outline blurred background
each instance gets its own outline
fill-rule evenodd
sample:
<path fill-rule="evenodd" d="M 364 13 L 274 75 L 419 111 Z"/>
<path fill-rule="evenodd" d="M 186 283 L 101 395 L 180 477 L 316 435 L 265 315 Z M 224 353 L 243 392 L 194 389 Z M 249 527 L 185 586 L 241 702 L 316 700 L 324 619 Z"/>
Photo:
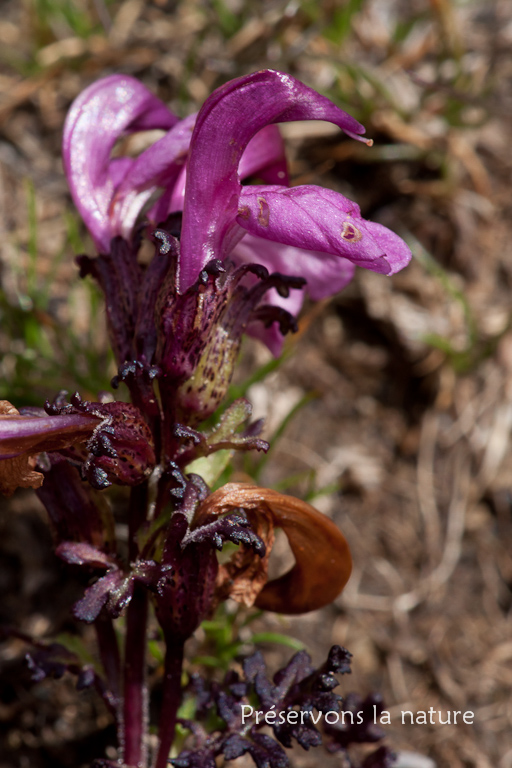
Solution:
<path fill-rule="evenodd" d="M 259 633 L 282 633 L 304 644 L 319 664 L 332 643 L 344 644 L 354 655 L 352 677 L 343 681 L 341 692 L 381 692 L 393 723 L 386 727 L 387 743 L 403 753 L 403 768 L 469 768 L 512 767 L 512 493 L 512 307 L 512 224 L 510 128 L 512 113 L 512 6 L 505 0 L 265 0 L 152 0 L 2 0 L 0 18 L 0 399 L 37 406 L 63 388 L 93 399 L 115 373 L 107 348 L 102 300 L 92 284 L 78 280 L 73 255 L 94 248 L 71 203 L 60 160 L 61 127 L 72 100 L 93 80 L 116 71 L 136 76 L 182 117 L 197 109 L 212 90 L 233 77 L 268 67 L 288 72 L 323 93 L 366 125 L 373 149 L 349 140 L 327 124 L 288 124 L 285 128 L 293 184 L 317 183 L 340 191 L 360 204 L 363 215 L 387 225 L 407 240 L 415 256 L 409 268 L 391 279 L 360 270 L 352 284 L 335 300 L 305 308 L 299 328 L 278 366 L 256 342 L 244 345 L 237 384 L 266 419 L 272 449 L 268 459 L 248 459 L 235 475 L 305 498 L 335 519 L 351 543 L 356 568 L 347 589 L 332 607 L 292 620 L 269 616 L 258 620 Z M 25 645 L 11 638 L 0 650 L 0 768 L 76 768 L 115 743 L 110 719 L 92 692 L 76 693 L 72 680 L 32 682 L 23 660 Z M 53 557 L 43 513 L 31 494 L 21 493 L 0 504 L 0 618 L 40 638 L 64 633 L 88 649 L 89 629 L 73 625 L 68 608 L 81 592 Z M 474 725 L 401 725 L 401 710 L 474 711 Z M 319 753 L 293 753 L 293 765 L 306 768 L 329 760 Z M 292 652 L 269 642 L 263 644 L 270 668 Z M 219 653 L 219 637 L 202 630 L 197 648 Z M 161 672 L 156 648 L 152 664 L 155 685 Z M 250 648 L 252 635 L 240 635 Z"/>

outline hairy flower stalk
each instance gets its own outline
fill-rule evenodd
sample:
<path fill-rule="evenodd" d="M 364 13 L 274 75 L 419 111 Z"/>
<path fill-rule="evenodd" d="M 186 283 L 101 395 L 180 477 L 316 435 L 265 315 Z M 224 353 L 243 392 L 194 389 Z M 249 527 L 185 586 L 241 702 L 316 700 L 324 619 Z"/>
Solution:
<path fill-rule="evenodd" d="M 276 123 L 307 119 L 328 120 L 354 139 L 363 141 L 364 127 L 325 98 L 286 74 L 265 70 L 229 82 L 211 94 L 198 114 L 179 120 L 137 80 L 116 74 L 89 86 L 73 104 L 64 126 L 63 158 L 72 196 L 92 237 L 98 254 L 78 257 L 81 277 L 92 276 L 105 296 L 108 331 L 118 368 L 111 387 L 127 386 L 131 404 L 105 394 L 94 403 L 61 393 L 43 409 L 20 413 L 7 402 L 0 406 L 0 489 L 9 494 L 17 485 L 36 487 L 49 515 L 58 557 L 89 575 L 90 584 L 72 610 L 77 619 L 95 624 L 104 676 L 82 666 L 72 652 L 39 650 L 30 663 L 39 676 L 66 670 L 79 674 L 79 685 L 96 685 L 116 718 L 119 732 L 119 766 L 166 768 L 182 695 L 182 663 L 187 640 L 222 601 L 231 598 L 250 607 L 293 614 L 314 610 L 335 600 L 351 574 L 351 558 L 347 542 L 335 524 L 306 503 L 271 490 L 237 483 L 211 491 L 233 451 L 268 450 L 246 400 L 240 399 L 225 407 L 215 427 L 204 424 L 224 403 L 244 332 L 260 338 L 277 356 L 287 332 L 296 330 L 296 318 L 306 294 L 316 301 L 338 292 L 350 281 L 357 265 L 389 276 L 406 265 L 411 255 L 403 240 L 382 225 L 364 220 L 357 205 L 338 193 L 310 185 L 290 188 L 284 146 Z M 239 719 L 244 706 L 257 695 L 265 708 L 288 712 L 297 707 L 339 706 L 333 674 L 348 672 L 347 651 L 333 649 L 323 669 L 314 671 L 306 654 L 298 654 L 270 685 L 258 655 L 245 663 L 243 680 L 233 675 L 208 695 L 204 686 L 199 700 L 216 707 L 227 728 L 210 736 L 199 724 L 183 723 L 193 731 L 196 745 L 173 762 L 181 768 L 213 768 L 217 755 L 229 760 L 248 752 L 258 766 L 287 766 L 284 750 L 295 738 L 305 749 L 322 741 L 315 727 L 274 729 L 275 740 Z M 149 753 L 146 655 L 149 600 L 166 643 L 157 750 Z M 138 157 L 110 157 L 117 140 L 128 133 L 160 128 L 165 134 Z M 287 536 L 296 563 L 286 574 L 269 582 L 268 563 L 277 527 Z M 104 492 L 113 484 L 130 488 L 126 514 L 128 542 L 117 542 L 113 515 Z M 142 236 L 150 236 L 156 250 L 148 266 L 139 263 L 138 254 Z M 122 612 L 126 614 L 123 655 L 112 625 Z M 217 555 L 227 541 L 238 546 L 236 553 L 220 565 Z M 345 749 L 353 736 L 331 734 L 333 749 Z M 384 752 L 367 765 L 386 767 L 390 754 Z"/>

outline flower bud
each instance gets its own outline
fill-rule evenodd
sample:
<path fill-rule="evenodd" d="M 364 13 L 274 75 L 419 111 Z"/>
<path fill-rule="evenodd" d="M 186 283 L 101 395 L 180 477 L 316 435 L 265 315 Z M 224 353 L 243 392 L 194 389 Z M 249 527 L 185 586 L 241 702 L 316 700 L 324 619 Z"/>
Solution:
<path fill-rule="evenodd" d="M 229 262 L 222 264 L 214 259 L 202 270 L 196 283 L 181 295 L 176 288 L 176 275 L 170 275 L 160 291 L 156 308 L 158 342 L 155 362 L 162 372 L 160 382 L 164 413 L 174 412 L 176 421 L 192 425 L 199 423 L 215 412 L 227 393 L 243 334 L 250 322 L 261 319 L 267 326 L 278 320 L 282 333 L 296 329 L 295 322 L 291 315 L 280 308 L 259 304 L 270 288 L 277 288 L 286 295 L 290 288 L 300 288 L 305 284 L 302 278 L 286 277 L 277 273 L 270 275 L 264 267 L 252 264 L 236 267 Z M 165 253 L 172 247 L 176 255 L 176 264 L 179 259 L 179 242 L 163 232 L 166 238 Z"/>
<path fill-rule="evenodd" d="M 142 482 L 151 474 L 156 462 L 153 435 L 138 408 L 131 404 L 116 401 L 104 403 L 83 401 L 76 392 L 71 398 L 71 405 L 47 405 L 47 411 L 51 414 L 89 414 L 100 420 L 86 444 L 79 448 L 75 446 L 73 450 L 63 451 L 64 455 L 80 464 L 82 476 L 90 482 L 92 486 L 100 490 L 114 484 L 134 486 Z"/>

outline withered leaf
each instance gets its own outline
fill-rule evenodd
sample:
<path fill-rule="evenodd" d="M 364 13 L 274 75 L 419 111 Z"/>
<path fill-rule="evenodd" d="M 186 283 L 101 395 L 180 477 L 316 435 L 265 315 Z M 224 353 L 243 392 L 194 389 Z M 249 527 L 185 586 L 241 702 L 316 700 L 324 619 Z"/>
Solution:
<path fill-rule="evenodd" d="M 287 537 L 296 561 L 294 566 L 282 576 L 269 582 L 261 589 L 262 572 L 256 570 L 254 574 L 256 595 L 254 603 L 258 608 L 288 614 L 299 614 L 320 608 L 332 602 L 341 592 L 348 580 L 352 567 L 351 555 L 347 541 L 335 524 L 308 503 L 275 491 L 241 483 L 229 483 L 210 495 L 198 508 L 194 521 L 194 525 L 200 525 L 207 516 L 229 513 L 241 508 L 252 520 L 270 519 L 273 527 L 281 528 Z M 252 565 L 247 561 L 247 553 L 241 552 L 240 571 L 236 571 L 235 563 L 229 565 L 233 587 L 232 596 L 238 591 L 237 578 L 249 579 Z M 251 589 L 244 585 L 241 592 L 251 598 Z"/>
<path fill-rule="evenodd" d="M 43 474 L 34 471 L 34 467 L 36 462 L 36 457 L 24 454 L 0 461 L 0 493 L 6 496 L 11 496 L 18 487 L 27 488 L 39 488 L 43 481 Z M 19 412 L 9 401 L 0 400 L 0 416 L 20 416 Z"/>
<path fill-rule="evenodd" d="M 20 455 L 13 458 L 0 461 L 0 493 L 6 496 L 11 496 L 18 487 L 35 489 L 41 487 L 43 480 L 43 475 L 33 470 L 36 463 L 37 457 L 35 456 Z"/>
<path fill-rule="evenodd" d="M 219 602 L 229 597 L 249 607 L 253 605 L 257 597 L 267 582 L 268 578 L 268 562 L 274 542 L 274 526 L 272 516 L 267 510 L 263 509 L 257 513 L 250 511 L 248 517 L 252 525 L 252 531 L 264 542 L 266 550 L 263 557 L 256 554 L 253 549 L 243 544 L 228 562 L 219 566 L 216 583 L 216 600 Z"/>

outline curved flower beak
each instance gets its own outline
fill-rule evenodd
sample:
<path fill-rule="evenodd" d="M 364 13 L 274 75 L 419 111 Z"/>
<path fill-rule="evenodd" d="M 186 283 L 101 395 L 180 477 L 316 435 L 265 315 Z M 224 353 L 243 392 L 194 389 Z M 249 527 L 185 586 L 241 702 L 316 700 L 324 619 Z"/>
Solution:
<path fill-rule="evenodd" d="M 275 125 L 268 125 L 261 129 L 249 142 L 241 158 L 238 168 L 239 179 L 245 179 L 250 176 L 256 176 L 267 183 L 288 185 L 289 178 L 284 143 L 279 128 Z M 183 211 L 187 173 L 186 166 L 183 166 L 177 179 L 173 185 L 168 184 L 162 196 L 148 213 L 150 220 L 157 222 L 163 221 L 169 213 Z"/>
<path fill-rule="evenodd" d="M 299 614 L 320 608 L 332 602 L 340 593 L 348 581 L 352 567 L 350 551 L 345 538 L 333 522 L 307 503 L 275 491 L 239 483 L 230 483 L 217 490 L 203 501 L 196 513 L 193 525 L 198 526 L 210 515 L 220 515 L 242 509 L 254 522 L 253 526 L 260 534 L 263 529 L 267 529 L 266 538 L 271 545 L 273 537 L 273 527 L 281 528 L 287 537 L 296 562 L 292 569 L 282 576 L 265 584 L 266 579 L 255 575 L 252 564 L 243 563 L 242 579 L 249 572 L 253 580 L 257 580 L 260 591 L 257 597 L 249 584 L 244 592 L 237 583 L 237 573 L 230 572 L 231 594 L 250 594 L 250 599 L 258 608 L 286 614 Z M 269 521 L 272 529 L 268 531 Z"/>
<path fill-rule="evenodd" d="M 169 130 L 178 123 L 178 118 L 142 84 L 135 79 L 124 75 L 112 75 L 93 84 L 83 91 L 74 102 L 66 118 L 63 136 L 63 158 L 65 170 L 73 199 L 100 252 L 108 252 L 111 238 L 117 235 L 130 233 L 136 217 L 152 190 L 147 194 L 147 176 L 144 160 L 131 158 L 111 159 L 110 155 L 117 140 L 124 134 L 151 129 Z M 128 174 L 132 196 L 141 191 L 146 192 L 137 201 L 137 205 L 131 200 L 127 210 L 121 206 L 118 213 L 112 210 L 117 189 Z M 155 151 L 146 156 L 154 177 L 160 178 L 174 161 L 172 149 L 158 156 L 158 162 L 155 168 Z"/>
<path fill-rule="evenodd" d="M 64 166 L 74 201 L 100 252 L 108 253 L 112 237 L 119 235 L 128 240 L 142 208 L 158 187 L 165 192 L 149 213 L 156 223 L 165 219 L 168 213 L 182 209 L 185 183 L 184 168 L 196 119 L 195 113 L 181 121 L 141 83 L 128 76 L 114 75 L 100 80 L 83 91 L 73 104 L 65 122 L 63 140 Z M 254 174 L 267 183 L 286 184 L 288 180 L 283 141 L 276 126 L 271 125 L 263 128 L 247 146 L 239 170 L 241 178 Z M 111 153 L 117 140 L 128 133 L 151 129 L 164 129 L 167 133 L 137 157 L 111 158 Z"/>
<path fill-rule="evenodd" d="M 309 119 L 333 122 L 352 137 L 365 141 L 361 136 L 365 129 L 360 123 L 327 99 L 288 75 L 270 70 L 264 70 L 232 81 L 215 91 L 206 101 L 198 115 L 192 139 L 187 169 L 187 178 L 181 242 L 180 293 L 188 289 L 195 281 L 201 269 L 213 258 L 226 258 L 242 234 L 237 220 L 241 190 L 238 171 L 243 154 L 250 141 L 262 129 L 274 123 Z"/>

